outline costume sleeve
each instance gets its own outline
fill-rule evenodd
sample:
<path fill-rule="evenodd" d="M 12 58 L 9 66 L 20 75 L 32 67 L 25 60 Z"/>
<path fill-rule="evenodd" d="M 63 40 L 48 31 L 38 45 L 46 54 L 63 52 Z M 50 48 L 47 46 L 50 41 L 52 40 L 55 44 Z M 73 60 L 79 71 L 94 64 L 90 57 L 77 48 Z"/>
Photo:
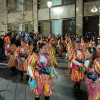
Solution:
<path fill-rule="evenodd" d="M 18 47 L 15 52 L 15 57 L 18 61 L 19 57 L 20 47 Z"/>
<path fill-rule="evenodd" d="M 89 65 L 90 63 L 90 61 L 88 60 L 86 60 L 84 64 L 84 65 L 87 69 Z"/>
<path fill-rule="evenodd" d="M 77 65 L 81 65 L 80 64 L 78 61 L 74 60 L 73 59 L 73 63 Z"/>
<path fill-rule="evenodd" d="M 28 61 L 28 68 L 29 69 L 31 68 L 32 70 L 32 72 L 34 75 L 36 61 L 36 54 L 34 53 L 27 59 Z M 29 70 L 28 70 L 29 72 L 30 75 L 33 75 L 31 74 L 30 73 L 31 73 L 30 70 Z"/>
<path fill-rule="evenodd" d="M 28 71 L 30 76 L 33 77 L 33 72 L 31 68 L 32 67 L 28 67 Z"/>

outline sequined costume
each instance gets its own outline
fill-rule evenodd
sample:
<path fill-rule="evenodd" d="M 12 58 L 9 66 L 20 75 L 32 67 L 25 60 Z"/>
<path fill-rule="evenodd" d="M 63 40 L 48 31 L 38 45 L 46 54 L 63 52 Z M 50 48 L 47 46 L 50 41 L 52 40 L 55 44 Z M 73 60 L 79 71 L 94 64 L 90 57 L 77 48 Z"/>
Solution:
<path fill-rule="evenodd" d="M 100 100 L 100 81 L 99 83 L 95 83 L 95 79 L 93 82 L 93 79 L 92 79 L 88 77 L 87 76 L 85 81 L 86 81 L 87 88 L 88 100 Z M 99 75 L 100 71 L 100 67 L 99 69 L 100 63 L 100 57 L 96 59 L 95 58 L 93 65 L 93 67 L 89 69 L 88 73 L 91 73 L 93 76 L 93 74 L 97 76 L 97 79 L 96 80 L 100 80 L 99 76 L 100 74 Z M 96 69 L 95 70 L 95 68 L 96 68 Z M 96 70 L 97 70 L 97 71 L 96 72 Z"/>
<path fill-rule="evenodd" d="M 17 48 L 15 44 L 11 44 L 10 46 L 10 44 L 6 44 L 5 49 L 5 55 L 8 56 L 9 62 L 8 63 L 8 67 L 14 67 L 16 65 L 15 52 L 15 51 Z"/>
<path fill-rule="evenodd" d="M 41 75 L 39 72 L 40 68 L 41 70 L 40 66 L 43 66 L 40 64 L 44 64 L 42 65 L 46 67 L 44 68 L 49 68 L 51 65 L 51 61 L 48 54 L 40 55 L 36 55 L 34 52 L 30 58 L 28 58 L 28 69 L 30 74 L 30 68 L 32 71 L 33 75 L 34 75 L 36 80 L 37 88 L 31 91 L 35 94 L 35 97 L 40 97 L 41 94 L 42 96 L 43 92 L 45 96 L 51 96 L 53 91 L 53 87 L 51 81 L 51 79 L 49 75 L 42 73 Z M 31 73 L 30 76 L 32 77 Z"/>

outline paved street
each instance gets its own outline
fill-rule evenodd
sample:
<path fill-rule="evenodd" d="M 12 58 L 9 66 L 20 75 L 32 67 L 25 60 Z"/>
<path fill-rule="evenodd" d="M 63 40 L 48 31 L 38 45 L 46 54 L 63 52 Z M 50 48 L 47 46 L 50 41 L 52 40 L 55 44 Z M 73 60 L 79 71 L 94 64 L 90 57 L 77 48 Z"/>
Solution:
<path fill-rule="evenodd" d="M 24 75 L 24 81 L 22 82 L 20 82 L 20 78 L 19 74 L 17 75 L 18 76 L 10 77 L 10 71 L 7 67 L 7 65 L 4 65 L 0 64 L 0 100 L 34 100 L 34 95 L 33 95 L 29 86 L 27 83 L 26 75 Z M 51 81 L 53 81 L 54 89 L 53 95 L 51 96 L 50 100 L 87 100 L 87 96 L 85 83 L 84 80 L 81 86 L 82 92 L 82 94 L 77 95 L 79 96 L 74 96 L 73 92 L 72 85 L 70 78 L 65 78 L 63 75 L 63 69 L 66 69 L 67 71 L 67 61 L 66 63 L 64 59 L 64 55 L 63 53 L 63 57 L 58 57 L 58 55 L 56 55 L 59 65 L 58 68 L 59 77 L 57 81 L 56 78 Z M 40 100 L 44 100 L 44 95 L 43 97 L 42 95 Z"/>

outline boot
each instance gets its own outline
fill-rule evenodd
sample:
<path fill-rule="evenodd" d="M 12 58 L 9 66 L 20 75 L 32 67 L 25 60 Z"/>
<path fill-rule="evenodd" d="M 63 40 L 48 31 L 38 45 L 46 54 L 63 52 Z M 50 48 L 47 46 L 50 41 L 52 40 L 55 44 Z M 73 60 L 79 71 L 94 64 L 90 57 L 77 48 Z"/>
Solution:
<path fill-rule="evenodd" d="M 29 75 L 27 75 L 27 82 L 29 79 Z"/>
<path fill-rule="evenodd" d="M 13 73 L 13 67 L 11 67 L 10 70 L 11 71 L 10 74 L 11 77 L 14 76 Z"/>
<path fill-rule="evenodd" d="M 73 86 L 73 92 L 76 93 L 76 82 Z"/>
<path fill-rule="evenodd" d="M 80 82 L 78 83 L 77 84 L 78 93 L 82 94 L 82 92 L 80 88 Z"/>
<path fill-rule="evenodd" d="M 49 100 L 51 98 L 49 96 L 45 96 L 45 100 Z"/>
<path fill-rule="evenodd" d="M 40 98 L 35 98 L 35 100 L 40 100 Z"/>
<path fill-rule="evenodd" d="M 15 75 L 19 74 L 18 73 L 16 69 L 15 66 L 11 68 L 13 68 L 13 74 Z"/>
<path fill-rule="evenodd" d="M 23 81 L 23 71 L 20 71 L 20 75 L 21 77 L 20 81 Z"/>

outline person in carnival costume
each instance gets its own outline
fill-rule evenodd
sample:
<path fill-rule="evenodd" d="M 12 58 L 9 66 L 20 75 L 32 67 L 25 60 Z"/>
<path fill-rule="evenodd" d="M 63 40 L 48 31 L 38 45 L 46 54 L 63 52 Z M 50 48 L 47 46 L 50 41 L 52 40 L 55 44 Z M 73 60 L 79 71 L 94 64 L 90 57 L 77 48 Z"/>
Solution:
<path fill-rule="evenodd" d="M 97 41 L 96 49 L 98 53 L 99 57 L 100 55 L 100 36 L 98 36 Z"/>
<path fill-rule="evenodd" d="M 88 46 L 86 42 L 85 41 L 84 37 L 82 36 L 80 40 L 81 40 L 80 46 L 82 47 L 80 47 L 83 52 L 85 52 L 87 50 Z"/>
<path fill-rule="evenodd" d="M 21 80 L 22 82 L 23 80 L 23 72 L 27 72 L 27 64 L 28 66 L 27 61 L 27 57 L 28 57 L 27 53 L 27 49 L 25 45 L 25 42 L 22 38 L 21 42 L 21 46 L 19 46 L 16 50 L 16 58 L 18 62 L 18 68 L 20 72 Z"/>
<path fill-rule="evenodd" d="M 26 57 L 25 62 L 26 62 L 28 57 L 31 56 L 33 52 L 32 51 L 33 51 L 33 45 L 32 42 L 31 42 L 25 37 L 25 40 L 24 41 L 25 41 L 25 51 L 26 51 L 26 55 L 28 56 Z M 27 70 L 27 81 L 29 78 L 28 70 Z M 26 63 L 27 64 L 27 63 Z M 28 66 L 27 67 L 28 67 Z M 27 68 L 28 69 L 28 68 Z"/>
<path fill-rule="evenodd" d="M 100 44 L 100 36 L 98 36 L 97 40 L 97 44 Z"/>
<path fill-rule="evenodd" d="M 27 32 L 26 37 L 29 41 L 31 43 L 33 43 L 33 41 L 31 37 L 30 38 L 30 33 L 28 33 Z"/>
<path fill-rule="evenodd" d="M 15 67 L 16 65 L 16 61 L 14 55 L 15 57 L 15 52 L 17 48 L 15 44 L 11 44 L 11 41 L 9 36 L 7 36 L 4 41 L 5 41 L 5 55 L 7 56 L 8 60 L 8 67 L 10 68 L 11 72 L 11 76 L 18 74 L 17 73 L 17 71 Z"/>
<path fill-rule="evenodd" d="M 97 51 L 95 50 L 97 49 L 93 49 L 93 54 L 91 53 L 88 53 L 87 56 L 90 56 L 92 54 L 92 57 L 90 61 L 90 65 L 89 65 L 87 73 L 86 82 L 87 88 L 88 100 L 100 100 L 100 77 L 99 79 L 100 73 L 100 56 L 99 56 Z M 91 50 L 89 50 L 87 51 L 91 52 Z"/>
<path fill-rule="evenodd" d="M 70 76 L 72 68 L 72 64 L 74 62 L 72 62 L 74 58 L 75 60 L 75 43 L 73 42 L 75 42 L 73 38 L 69 38 L 69 40 L 67 46 L 67 52 L 65 58 L 66 61 L 67 59 L 68 63 L 69 75 L 66 75 L 66 70 L 63 71 L 64 76 L 67 78 L 69 78 L 71 75 Z"/>
<path fill-rule="evenodd" d="M 26 37 L 25 39 L 25 46 L 27 50 L 28 51 L 26 51 L 28 55 L 31 55 L 33 50 L 33 46 L 32 42 L 30 42 Z"/>
<path fill-rule="evenodd" d="M 39 53 L 37 54 L 33 53 L 31 57 L 29 58 L 28 63 L 28 68 L 29 74 L 31 77 L 33 81 L 35 78 L 36 82 L 37 88 L 32 90 L 32 92 L 33 92 L 35 96 L 35 100 L 39 100 L 41 95 L 44 93 L 45 97 L 45 100 L 49 100 L 51 95 L 52 95 L 53 91 L 53 87 L 51 82 L 50 73 L 51 71 L 49 70 L 51 65 L 51 61 L 48 54 L 47 53 L 47 47 L 45 43 L 41 43 L 40 45 L 39 43 Z"/>
<path fill-rule="evenodd" d="M 63 45 L 61 41 L 61 37 L 58 41 L 57 47 L 58 49 L 59 57 L 62 57 L 63 49 Z"/>
<path fill-rule="evenodd" d="M 84 65 L 87 72 L 89 66 L 91 62 L 92 57 L 94 52 L 94 48 L 95 49 L 92 44 L 89 44 L 89 47 L 86 49 L 85 54 L 85 58 Z"/>
<path fill-rule="evenodd" d="M 77 39 L 75 45 L 75 49 L 74 56 L 75 56 L 73 60 L 72 58 L 72 62 L 71 73 L 71 79 L 73 83 L 74 87 L 74 91 L 75 93 L 80 92 L 80 85 L 84 77 L 84 65 L 83 67 L 84 61 L 82 61 L 86 58 L 85 57 L 84 55 L 80 49 L 80 41 L 81 40 Z"/>
<path fill-rule="evenodd" d="M 75 59 L 75 43 L 73 42 L 75 42 L 72 37 L 71 39 L 70 37 L 69 42 L 67 46 L 67 55 L 65 56 L 68 56 L 68 67 L 69 69 L 72 68 L 72 59 Z"/>

